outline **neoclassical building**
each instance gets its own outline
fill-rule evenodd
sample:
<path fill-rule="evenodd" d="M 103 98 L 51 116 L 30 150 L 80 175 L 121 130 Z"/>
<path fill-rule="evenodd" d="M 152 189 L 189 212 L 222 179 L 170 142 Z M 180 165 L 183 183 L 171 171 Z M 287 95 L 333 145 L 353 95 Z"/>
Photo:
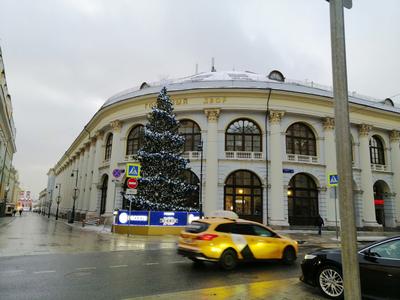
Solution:
<path fill-rule="evenodd" d="M 13 157 L 17 150 L 15 141 L 16 137 L 16 130 L 13 115 L 13 107 L 11 97 L 8 89 L 4 60 L 1 48 L 0 49 L 0 217 L 3 216 L 7 208 L 14 205 L 18 196 L 17 192 L 13 190 L 19 189 L 19 184 L 15 169 L 12 163 Z"/>
<path fill-rule="evenodd" d="M 335 190 L 327 185 L 327 175 L 336 173 L 334 106 L 331 90 L 311 83 L 302 83 L 286 80 L 279 71 L 273 71 L 269 74 L 257 74 L 250 72 L 227 71 L 202 73 L 181 79 L 152 84 L 142 83 L 140 87 L 124 91 L 108 99 L 88 123 L 50 172 L 48 190 L 53 190 L 57 184 L 61 189 L 51 194 L 61 194 L 60 211 L 64 213 L 72 208 L 75 191 L 77 217 L 95 215 L 110 216 L 115 208 L 125 208 L 126 204 L 120 193 L 126 188 L 126 177 L 115 178 L 111 172 L 115 169 L 125 169 L 126 163 L 136 162 L 136 154 L 143 141 L 143 133 L 146 116 L 151 109 L 162 86 L 166 86 L 174 104 L 176 116 L 181 122 L 181 132 L 186 138 L 184 155 L 190 159 L 191 172 L 185 177 L 192 183 L 201 185 L 203 207 L 206 214 L 217 209 L 233 210 L 244 218 L 259 221 L 269 225 L 287 227 L 314 225 L 315 218 L 319 213 L 329 227 L 335 225 Z M 379 101 L 353 94 L 349 96 L 350 103 L 351 137 L 353 161 L 354 189 L 353 193 L 356 210 L 356 223 L 359 228 L 383 227 L 400 227 L 400 109 L 394 106 L 390 99 Z M 198 206 L 198 192 L 187 199 Z"/>

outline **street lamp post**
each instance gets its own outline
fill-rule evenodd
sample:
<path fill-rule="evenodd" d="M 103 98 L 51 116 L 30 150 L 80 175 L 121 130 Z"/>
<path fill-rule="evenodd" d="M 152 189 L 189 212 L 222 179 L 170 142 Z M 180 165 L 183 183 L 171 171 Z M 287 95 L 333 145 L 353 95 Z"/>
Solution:
<path fill-rule="evenodd" d="M 78 196 L 78 191 L 79 191 L 77 186 L 78 182 L 78 177 L 79 171 L 80 170 L 76 169 L 72 171 L 71 176 L 72 177 L 76 176 L 74 192 L 73 198 L 73 202 L 72 213 L 68 221 L 68 223 L 74 223 L 75 211 L 75 203 Z"/>
<path fill-rule="evenodd" d="M 49 192 L 50 196 L 49 203 L 48 214 L 48 218 L 50 218 L 50 215 L 52 203 L 52 196 L 53 190 L 50 190 Z"/>
<path fill-rule="evenodd" d="M 60 197 L 61 187 L 61 183 L 57 183 L 55 188 L 58 189 L 57 204 L 56 216 L 56 220 L 58 220 L 59 207 L 61 196 Z"/>
<path fill-rule="evenodd" d="M 197 147 L 197 150 L 200 151 L 200 177 L 199 196 L 199 208 L 200 218 L 202 218 L 203 210 L 202 200 L 202 196 L 203 178 L 203 141 L 201 140 Z"/>

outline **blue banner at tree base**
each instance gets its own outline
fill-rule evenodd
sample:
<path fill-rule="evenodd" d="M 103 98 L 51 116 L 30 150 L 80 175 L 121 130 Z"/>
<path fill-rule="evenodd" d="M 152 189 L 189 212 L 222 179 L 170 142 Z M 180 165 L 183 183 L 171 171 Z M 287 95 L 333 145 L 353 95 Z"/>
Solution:
<path fill-rule="evenodd" d="M 137 211 L 119 210 L 115 224 L 122 225 L 149 226 L 185 226 L 189 224 L 194 220 L 198 220 L 200 215 L 199 212 L 173 212 L 151 211 Z"/>

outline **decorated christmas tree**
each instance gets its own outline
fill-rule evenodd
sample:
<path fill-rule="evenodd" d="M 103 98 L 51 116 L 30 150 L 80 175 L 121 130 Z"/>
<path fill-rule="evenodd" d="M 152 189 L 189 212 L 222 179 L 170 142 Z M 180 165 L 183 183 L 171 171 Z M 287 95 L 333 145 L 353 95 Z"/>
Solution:
<path fill-rule="evenodd" d="M 148 122 L 145 126 L 143 147 L 138 152 L 138 159 L 141 164 L 141 177 L 139 180 L 138 193 L 134 198 L 132 204 L 134 209 L 170 211 L 192 210 L 198 208 L 188 207 L 186 203 L 186 198 L 196 187 L 184 181 L 183 172 L 189 168 L 187 166 L 188 160 L 182 157 L 185 140 L 178 132 L 179 126 L 179 122 L 173 113 L 173 104 L 167 94 L 167 88 L 163 87 L 158 97 L 156 103 L 148 117 Z"/>

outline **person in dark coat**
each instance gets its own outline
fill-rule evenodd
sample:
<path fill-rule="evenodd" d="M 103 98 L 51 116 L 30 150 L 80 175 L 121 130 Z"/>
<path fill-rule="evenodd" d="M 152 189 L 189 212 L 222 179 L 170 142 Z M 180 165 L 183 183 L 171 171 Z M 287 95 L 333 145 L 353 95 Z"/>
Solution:
<path fill-rule="evenodd" d="M 19 210 L 19 214 L 21 217 L 23 209 L 21 207 Z"/>
<path fill-rule="evenodd" d="M 322 226 L 324 226 L 324 221 L 320 215 L 318 215 L 316 220 L 316 224 L 318 227 L 318 234 L 321 235 L 322 231 Z"/>

